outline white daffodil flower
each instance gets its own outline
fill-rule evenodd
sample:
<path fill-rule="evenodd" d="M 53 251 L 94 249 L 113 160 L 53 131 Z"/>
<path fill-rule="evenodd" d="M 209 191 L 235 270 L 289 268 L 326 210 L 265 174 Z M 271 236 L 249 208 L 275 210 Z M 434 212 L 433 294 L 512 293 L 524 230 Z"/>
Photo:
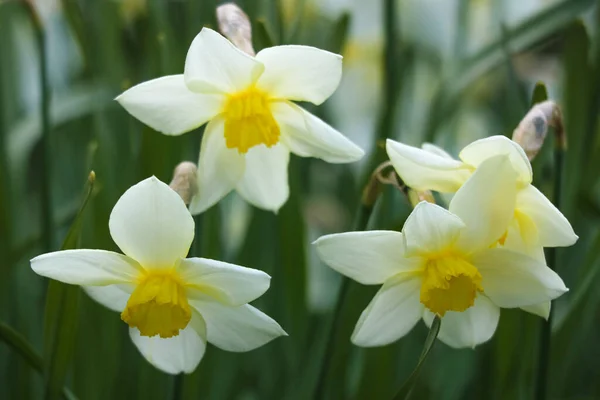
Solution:
<path fill-rule="evenodd" d="M 320 119 L 289 100 L 305 101 L 320 105 L 337 89 L 342 73 L 342 56 L 312 47 L 293 45 L 266 48 L 253 57 L 243 52 L 218 33 L 205 27 L 193 41 L 187 55 L 184 74 L 163 77 L 137 85 L 117 97 L 117 101 L 132 115 L 154 129 L 168 135 L 180 135 L 209 122 L 205 129 L 198 164 L 198 192 L 190 205 L 190 212 L 197 214 L 209 208 L 234 189 L 250 203 L 260 208 L 277 212 L 286 201 L 289 193 L 287 170 L 290 152 L 303 157 L 316 157 L 331 163 L 345 163 L 359 160 L 365 153 L 340 133 Z"/>
<path fill-rule="evenodd" d="M 130 337 L 143 356 L 158 369 L 171 374 L 192 372 L 203 357 L 207 341 L 224 350 L 238 352 L 255 349 L 286 333 L 273 319 L 247 303 L 261 296 L 269 288 L 270 276 L 261 271 L 203 258 L 185 258 L 194 237 L 194 221 L 181 198 L 163 182 L 152 176 L 126 190 L 113 209 L 109 221 L 110 235 L 125 255 L 105 250 L 66 250 L 41 255 L 31 260 L 31 267 L 37 274 L 70 284 L 81 285 L 90 297 L 110 309 L 121 313 L 121 319 L 129 325 Z"/>
<path fill-rule="evenodd" d="M 513 217 L 504 234 L 499 238 L 498 245 L 527 254 L 545 262 L 543 247 L 558 247 L 574 245 L 578 238 L 569 222 L 559 210 L 536 188 L 531 184 L 533 176 L 531 165 L 524 151 L 519 144 L 503 136 L 493 136 L 472 142 L 459 153 L 460 160 L 455 160 L 443 150 L 431 144 L 424 144 L 422 149 L 410 146 L 388 139 L 386 145 L 387 153 L 395 169 L 403 181 L 410 187 L 416 190 L 433 190 L 443 193 L 455 193 L 485 160 L 498 155 L 507 155 L 518 174 L 518 189 Z M 524 307 L 525 311 L 547 318 L 550 311 L 550 302 Z"/>
<path fill-rule="evenodd" d="M 568 291 L 561 278 L 541 261 L 527 255 L 500 247 L 492 247 L 505 231 L 513 216 L 517 187 L 517 176 L 507 156 L 495 156 L 481 163 L 476 171 L 458 191 L 452 200 L 448 211 L 439 206 L 425 202 L 419 203 L 408 218 L 402 232 L 388 231 L 351 232 L 324 236 L 315 242 L 318 254 L 323 261 L 337 271 L 362 284 L 384 284 L 360 317 L 352 336 L 352 342 L 360 346 L 381 346 L 395 341 L 408 333 L 421 317 L 430 326 L 435 314 L 442 317 L 439 339 L 454 348 L 473 347 L 490 339 L 495 331 L 500 315 L 500 309 L 527 306 L 551 300 Z"/>

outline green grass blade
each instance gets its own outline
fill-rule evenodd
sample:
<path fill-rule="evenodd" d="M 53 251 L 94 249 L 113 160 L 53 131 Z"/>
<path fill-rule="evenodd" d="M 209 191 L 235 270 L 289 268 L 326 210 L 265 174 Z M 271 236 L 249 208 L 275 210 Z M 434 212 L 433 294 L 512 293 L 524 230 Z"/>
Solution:
<path fill-rule="evenodd" d="M 425 341 L 422 353 L 415 368 L 409 377 L 402 386 L 394 398 L 396 400 L 402 400 L 407 399 L 411 396 L 412 389 L 418 378 L 422 367 L 426 359 L 434 345 L 440 329 L 441 323 L 441 317 L 436 316 L 433 321 Z"/>
<path fill-rule="evenodd" d="M 43 371 L 43 361 L 41 357 L 22 335 L 9 326 L 1 322 L 0 323 L 0 340 L 4 341 L 10 348 L 23 357 L 28 364 L 35 370 L 41 374 Z M 76 398 L 69 389 L 63 387 L 62 391 L 63 397 L 67 400 L 76 400 Z"/>
<path fill-rule="evenodd" d="M 52 280 L 49 284 L 46 300 L 46 307 L 44 319 L 44 351 L 46 379 L 46 399 L 54 399 L 59 398 L 73 353 L 76 334 L 79 290 L 78 286 L 68 285 Z M 81 229 L 83 214 L 93 191 L 95 176 L 93 170 L 89 175 L 87 187 L 81 207 L 60 249 L 64 250 L 77 248 Z"/>

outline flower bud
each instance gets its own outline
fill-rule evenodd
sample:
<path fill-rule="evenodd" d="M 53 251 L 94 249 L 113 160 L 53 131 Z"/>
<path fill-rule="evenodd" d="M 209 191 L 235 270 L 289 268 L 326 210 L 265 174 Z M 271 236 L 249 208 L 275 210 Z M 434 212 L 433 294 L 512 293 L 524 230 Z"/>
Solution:
<path fill-rule="evenodd" d="M 565 140 L 560 109 L 555 102 L 549 100 L 534 105 L 521 121 L 513 133 L 512 140 L 520 144 L 531 162 L 541 148 L 544 142 L 549 127 L 556 128 L 557 146 L 565 146 Z"/>
<path fill-rule="evenodd" d="M 252 43 L 252 34 L 251 25 L 248 17 L 240 7 L 233 3 L 228 3 L 218 6 L 216 12 L 218 21 L 219 29 L 235 46 L 249 55 L 254 56 L 255 52 Z"/>
<path fill-rule="evenodd" d="M 188 161 L 184 161 L 177 165 L 174 171 L 173 178 L 169 186 L 180 195 L 186 205 L 190 203 L 193 196 L 197 194 L 198 190 L 197 183 L 197 168 L 195 164 Z"/>

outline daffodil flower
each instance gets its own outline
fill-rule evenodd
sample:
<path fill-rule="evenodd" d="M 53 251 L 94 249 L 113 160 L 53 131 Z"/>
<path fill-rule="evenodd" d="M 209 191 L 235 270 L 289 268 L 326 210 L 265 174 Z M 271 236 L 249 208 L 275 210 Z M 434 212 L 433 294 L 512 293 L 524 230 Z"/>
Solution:
<path fill-rule="evenodd" d="M 333 269 L 360 283 L 369 285 L 384 284 L 360 317 L 352 336 L 352 342 L 360 346 L 381 346 L 395 341 L 408 333 L 421 318 L 430 326 L 436 314 L 442 317 L 439 339 L 453 347 L 473 347 L 490 339 L 495 331 L 500 315 L 500 308 L 512 308 L 541 303 L 555 298 L 568 291 L 561 278 L 541 261 L 521 253 L 494 245 L 503 234 L 513 216 L 517 187 L 517 176 L 507 156 L 494 156 L 482 162 L 477 170 L 456 193 L 447 210 L 437 205 L 425 202 L 419 203 L 408 218 L 401 232 L 389 231 L 351 232 L 324 236 L 315 242 L 319 257 Z"/>
<path fill-rule="evenodd" d="M 167 373 L 191 373 L 203 357 L 207 341 L 224 350 L 238 352 L 251 350 L 287 333 L 272 319 L 247 303 L 262 295 L 269 287 L 270 277 L 264 272 L 218 261 L 201 258 L 185 258 L 194 237 L 194 221 L 181 198 L 165 184 L 152 176 L 128 189 L 118 201 L 112 211 L 109 222 L 111 236 L 125 255 L 105 250 L 65 250 L 41 255 L 31 260 L 31 267 L 37 274 L 70 284 L 80 285 L 89 296 L 110 309 L 121 313 L 121 319 L 129 325 L 130 337 L 141 353 L 151 364 Z"/>
<path fill-rule="evenodd" d="M 289 193 L 287 170 L 290 152 L 303 157 L 316 157 L 331 163 L 345 163 L 359 160 L 364 154 L 362 150 L 322 120 L 290 101 L 304 101 L 319 105 L 333 93 L 340 82 L 342 70 L 342 56 L 311 47 L 292 45 L 266 48 L 253 57 L 243 52 L 218 33 L 204 27 L 193 41 L 187 55 L 184 74 L 163 77 L 137 85 L 117 97 L 117 101 L 132 115 L 154 129 L 168 135 L 180 135 L 208 122 L 203 136 L 198 164 L 198 192 L 190 205 L 190 212 L 197 214 L 209 208 L 234 189 L 250 203 L 258 207 L 276 212 L 287 200 Z"/>
<path fill-rule="evenodd" d="M 503 154 L 508 156 L 513 167 L 518 173 L 518 186 L 516 201 L 512 219 L 503 235 L 498 239 L 498 245 L 527 254 L 544 262 L 543 247 L 560 247 L 573 245 L 578 238 L 569 222 L 559 210 L 536 188 L 531 184 L 533 178 L 531 165 L 523 149 L 515 142 L 503 136 L 493 136 L 472 142 L 459 153 L 460 160 L 456 160 L 443 150 L 431 144 L 424 144 L 422 149 L 409 146 L 388 139 L 386 145 L 387 152 L 395 169 L 403 181 L 410 187 L 416 190 L 433 190 L 443 193 L 455 193 L 483 162 L 491 157 Z M 525 311 L 547 318 L 550 311 L 550 302 L 524 307 Z"/>

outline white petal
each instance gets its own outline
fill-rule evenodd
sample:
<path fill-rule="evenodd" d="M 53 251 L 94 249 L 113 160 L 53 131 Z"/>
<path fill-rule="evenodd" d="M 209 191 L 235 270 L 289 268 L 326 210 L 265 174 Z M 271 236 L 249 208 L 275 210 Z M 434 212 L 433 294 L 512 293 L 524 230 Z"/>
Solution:
<path fill-rule="evenodd" d="M 177 374 L 183 372 L 188 374 L 193 372 L 203 357 L 206 347 L 206 325 L 201 315 L 194 311 L 192 313 L 192 319 L 186 328 L 180 331 L 179 335 L 169 338 L 162 338 L 158 335 L 151 337 L 141 336 L 137 328 L 130 328 L 129 331 L 131 339 L 140 352 L 147 360 L 151 364 L 155 367 L 169 374 Z"/>
<path fill-rule="evenodd" d="M 528 306 L 525 306 L 521 307 L 522 310 L 527 312 L 541 317 L 547 320 L 549 317 L 550 312 L 551 308 L 551 303 L 552 302 L 548 301 L 546 302 L 540 303 Z"/>
<path fill-rule="evenodd" d="M 419 300 L 421 281 L 414 273 L 402 273 L 387 281 L 378 292 L 368 306 L 362 313 L 352 335 L 351 339 L 354 344 L 364 347 L 382 346 L 394 342 L 409 332 L 422 316 L 424 307 Z"/>
<path fill-rule="evenodd" d="M 524 151 L 520 145 L 504 136 L 498 135 L 478 140 L 465 147 L 459 154 L 459 158 L 468 164 L 477 167 L 484 161 L 492 157 L 500 155 L 507 155 L 513 167 L 517 172 L 519 177 L 519 181 L 523 183 L 530 183 L 532 180 L 532 170 L 531 165 Z"/>
<path fill-rule="evenodd" d="M 180 277 L 188 289 L 188 293 L 193 296 L 196 291 L 202 294 L 209 295 L 226 304 L 236 306 L 245 304 L 259 297 L 269 288 L 271 277 L 262 271 L 214 260 L 202 258 L 189 258 L 182 260 L 177 269 Z"/>
<path fill-rule="evenodd" d="M 443 208 L 437 205 L 422 201 L 416 206 L 407 219 L 402 230 L 405 241 L 406 249 L 406 256 L 410 257 L 416 255 L 426 255 L 439 252 L 445 250 L 455 242 L 460 235 L 465 226 L 461 219 L 451 213 Z"/>
<path fill-rule="evenodd" d="M 121 254 L 102 250 L 79 250 L 66 250 L 43 254 L 31 260 L 31 266 L 34 272 L 39 275 L 70 284 L 81 285 L 106 285 L 133 282 L 143 273 L 142 267 L 135 261 Z"/>
<path fill-rule="evenodd" d="M 190 304 L 201 313 L 207 324 L 207 336 L 210 343 L 226 351 L 241 352 L 249 351 L 262 346 L 280 336 L 287 336 L 286 332 L 281 328 L 277 322 L 256 308 L 249 305 L 234 307 L 223 305 L 217 302 L 207 301 L 190 300 Z"/>
<path fill-rule="evenodd" d="M 259 208 L 272 211 L 276 213 L 287 200 L 289 196 L 288 174 L 289 150 L 279 142 L 278 144 L 269 148 L 264 145 L 259 145 L 251 148 L 246 154 L 245 159 L 246 165 L 243 177 L 237 184 L 236 189 L 243 198 L 250 203 Z"/>
<path fill-rule="evenodd" d="M 423 143 L 421 147 L 423 150 L 441 157 L 454 160 L 454 158 L 447 152 L 442 148 L 436 145 L 429 143 Z"/>
<path fill-rule="evenodd" d="M 357 161 L 363 157 L 364 151 L 357 146 L 342 134 L 320 119 L 302 108 L 290 102 L 274 102 L 271 106 L 272 113 L 279 125 L 281 132 L 281 141 L 295 154 L 302 157 L 315 157 L 331 163 L 345 163 Z"/>
<path fill-rule="evenodd" d="M 118 312 L 122 312 L 126 307 L 127 302 L 131 294 L 135 289 L 135 284 L 112 284 L 114 285 L 102 286 L 83 286 L 82 289 L 94 300 L 111 310 Z"/>
<path fill-rule="evenodd" d="M 483 162 L 473 175 L 454 196 L 449 206 L 449 211 L 458 216 L 465 223 L 466 227 L 462 232 L 456 245 L 468 252 L 489 247 L 498 241 L 506 231 L 514 215 L 516 192 L 516 174 L 507 157 L 503 156 L 495 156 Z"/>
<path fill-rule="evenodd" d="M 243 176 L 245 163 L 244 158 L 236 149 L 230 149 L 226 147 L 224 136 L 224 123 L 223 119 L 218 117 L 212 120 L 206 127 L 202 141 L 198 163 L 197 180 L 198 192 L 192 199 L 190 206 L 190 212 L 195 215 L 201 213 L 215 204 L 232 190 Z"/>
<path fill-rule="evenodd" d="M 366 231 L 364 232 L 348 232 L 323 236 L 313 243 L 316 247 L 319 256 L 323 262 L 338 272 L 360 283 L 368 285 L 375 284 L 382 284 L 387 279 L 400 272 L 414 271 L 420 268 L 419 258 L 404 258 L 404 242 L 401 233 L 393 231 Z"/>
<path fill-rule="evenodd" d="M 208 28 L 203 28 L 193 41 L 187 53 L 184 75 L 187 86 L 194 91 L 204 93 L 233 93 L 244 89 L 256 82 L 264 70 L 264 65 L 256 59 L 241 51 L 225 38 L 215 31 Z"/>
<path fill-rule="evenodd" d="M 556 247 L 569 246 L 575 243 L 578 238 L 569 222 L 559 210 L 536 188 L 532 185 L 529 185 L 517 192 L 516 208 L 531 218 L 538 229 L 539 241 L 539 246 L 550 247 Z"/>
<path fill-rule="evenodd" d="M 116 203 L 111 213 L 109 221 L 109 227 L 112 238 L 124 253 L 137 261 L 145 268 L 166 268 L 173 267 L 178 259 L 186 257 L 194 236 L 194 221 L 180 196 L 167 185 L 153 176 L 144 180 L 128 189 Z"/>
<path fill-rule="evenodd" d="M 179 135 L 199 127 L 219 113 L 223 100 L 223 96 L 217 95 L 207 95 L 195 93 L 189 90 L 185 84 L 183 75 L 174 75 L 159 78 L 136 85 L 115 98 L 131 115 L 155 130 L 168 135 Z"/>
<path fill-rule="evenodd" d="M 525 255 L 501 248 L 483 250 L 471 256 L 471 262 L 480 272 L 482 276 L 482 286 L 485 293 L 494 303 L 503 308 L 510 308 L 528 306 L 555 299 L 568 290 L 560 277 L 543 263 Z"/>
<path fill-rule="evenodd" d="M 445 193 L 451 193 L 456 192 L 467 179 L 471 175 L 472 169 L 460 161 L 452 159 L 424 150 L 387 139 L 386 144 L 386 150 L 389 158 L 399 176 L 406 185 L 416 190 L 433 190 Z"/>
<path fill-rule="evenodd" d="M 463 312 L 447 312 L 442 319 L 438 337 L 441 341 L 450 346 L 456 348 L 474 347 L 487 341 L 492 337 L 497 327 L 500 315 L 500 309 L 485 296 L 478 295 L 473 306 Z M 426 311 L 423 318 L 430 328 L 434 317 L 431 312 Z"/>
<path fill-rule="evenodd" d="M 289 45 L 266 48 L 262 50 L 256 55 L 256 59 L 262 62 L 265 66 L 265 70 L 256 85 L 274 98 L 311 102 L 318 105 L 331 96 L 340 83 L 342 72 L 342 56 L 323 50 L 308 46 Z"/>

